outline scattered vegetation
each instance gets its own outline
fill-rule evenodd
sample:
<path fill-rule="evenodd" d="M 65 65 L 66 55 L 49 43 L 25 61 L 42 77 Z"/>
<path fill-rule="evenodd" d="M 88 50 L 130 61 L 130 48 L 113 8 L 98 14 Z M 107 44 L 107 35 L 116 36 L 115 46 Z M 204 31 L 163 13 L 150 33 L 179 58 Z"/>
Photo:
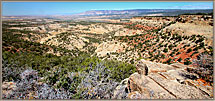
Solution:
<path fill-rule="evenodd" d="M 15 89 L 14 89 L 6 95 L 3 95 L 3 99 L 82 99 L 112 99 L 114 90 L 122 80 L 129 77 L 136 69 L 134 65 L 138 60 L 142 59 L 169 64 L 176 62 L 183 63 L 183 64 L 198 67 L 195 69 L 188 68 L 188 71 L 194 73 L 198 74 L 200 78 L 208 82 L 213 83 L 213 63 L 212 59 L 213 53 L 213 48 L 206 43 L 205 42 L 206 38 L 201 35 L 195 35 L 189 36 L 177 34 L 173 34 L 169 32 L 162 32 L 162 28 L 177 23 L 174 21 L 167 23 L 161 24 L 161 26 L 152 27 L 146 24 L 138 23 L 117 23 L 93 22 L 79 21 L 81 22 L 69 23 L 70 26 L 82 25 L 101 24 L 99 25 L 107 24 L 124 25 L 126 29 L 138 30 L 142 30 L 143 34 L 135 33 L 131 36 L 114 36 L 115 31 L 112 31 L 103 35 L 99 35 L 91 33 L 85 33 L 77 32 L 78 34 L 83 35 L 83 39 L 80 38 L 74 33 L 67 32 L 56 35 L 55 39 L 62 44 L 58 46 L 43 44 L 37 42 L 38 38 L 36 37 L 43 37 L 48 35 L 48 33 L 41 33 L 33 31 L 9 29 L 11 27 L 26 27 L 27 25 L 19 25 L 19 21 L 17 25 L 7 25 L 14 22 L 3 22 L 2 47 L 2 70 L 3 74 L 2 76 L 3 82 L 11 82 L 15 83 Z M 107 53 L 107 57 L 97 57 L 95 54 L 96 47 L 91 43 L 99 43 L 114 40 L 124 42 L 128 44 L 128 47 L 123 45 L 124 52 L 119 52 Z M 70 50 L 63 46 L 65 44 L 70 45 L 72 40 L 83 40 L 84 38 L 89 40 L 84 41 L 84 51 L 75 48 Z M 113 55 L 116 56 L 117 59 L 113 59 Z M 54 38 L 47 40 L 47 43 L 53 39 Z M 62 23 L 60 21 L 53 23 Z M 36 25 L 28 25 L 30 26 L 38 26 Z M 28 41 L 24 38 L 30 39 Z M 82 30 L 88 30 L 87 28 Z M 118 42 L 114 43 L 118 45 Z"/>
<path fill-rule="evenodd" d="M 200 54 L 197 59 L 193 60 L 193 65 L 197 68 L 189 70 L 191 72 L 198 74 L 200 78 L 210 83 L 210 85 L 213 85 L 213 60 L 212 56 L 211 56 L 207 54 Z"/>

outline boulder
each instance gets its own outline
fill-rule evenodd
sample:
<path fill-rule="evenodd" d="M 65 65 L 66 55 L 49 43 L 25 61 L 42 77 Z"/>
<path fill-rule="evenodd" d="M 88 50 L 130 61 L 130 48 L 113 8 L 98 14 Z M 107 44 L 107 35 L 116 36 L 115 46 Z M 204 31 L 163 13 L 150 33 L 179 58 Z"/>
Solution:
<path fill-rule="evenodd" d="M 132 74 L 129 78 L 128 84 L 128 88 L 130 92 L 134 92 L 137 91 L 143 95 L 142 97 L 145 99 L 174 99 L 175 97 L 170 94 L 161 87 L 155 82 L 147 76 L 144 76 L 137 73 Z"/>
<path fill-rule="evenodd" d="M 154 75 L 149 75 L 150 78 L 156 82 L 163 88 L 171 94 L 173 95 L 178 99 L 206 99 L 210 97 L 206 95 L 203 92 L 198 89 L 197 89 L 194 87 L 188 85 L 182 84 L 178 83 L 180 82 L 169 80 L 164 78 L 158 74 L 152 74 Z"/>
<path fill-rule="evenodd" d="M 128 79 L 126 79 L 127 84 L 126 82 L 127 87 L 123 86 L 120 86 L 124 89 L 127 89 L 126 94 L 127 92 L 127 98 L 130 99 L 208 99 L 213 98 L 213 87 L 208 85 L 206 86 L 202 86 L 199 82 L 195 81 L 199 78 L 196 74 L 188 72 L 187 69 L 188 67 L 182 64 L 176 63 L 169 65 L 159 63 L 155 63 L 150 61 L 147 61 L 142 59 L 136 66 L 137 72 L 133 73 Z"/>

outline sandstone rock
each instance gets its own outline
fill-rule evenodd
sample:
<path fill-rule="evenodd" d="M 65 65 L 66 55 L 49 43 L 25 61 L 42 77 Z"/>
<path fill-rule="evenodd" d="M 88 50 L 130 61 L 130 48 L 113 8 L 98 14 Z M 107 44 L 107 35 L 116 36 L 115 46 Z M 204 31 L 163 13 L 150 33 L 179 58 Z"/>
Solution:
<path fill-rule="evenodd" d="M 170 94 L 161 87 L 155 82 L 152 80 L 147 76 L 141 76 L 140 74 L 136 73 L 135 73 L 133 74 L 129 77 L 128 87 L 131 92 L 137 91 L 141 93 L 143 96 L 144 94 L 144 99 L 171 99 L 176 98 Z"/>
<path fill-rule="evenodd" d="M 158 74 L 152 74 L 154 75 L 149 75 L 149 77 L 159 84 L 162 87 L 166 90 L 171 94 L 173 95 L 178 99 L 204 99 L 209 98 L 208 96 L 203 93 L 198 89 L 197 89 L 194 87 L 187 85 L 181 84 L 178 82 L 177 82 L 170 80 L 164 78 Z"/>
<path fill-rule="evenodd" d="M 98 46 L 96 50 L 94 51 L 98 54 L 96 55 L 102 57 L 107 55 L 109 52 L 109 54 L 112 53 L 117 52 L 115 53 L 124 52 L 125 51 L 123 47 L 124 45 L 126 48 L 126 44 L 125 43 L 121 43 L 116 41 L 107 41 L 109 42 L 104 42 L 99 45 Z M 116 43 L 118 44 L 115 44 Z"/>
<path fill-rule="evenodd" d="M 178 63 L 174 63 L 169 66 L 172 66 L 179 69 L 184 69 L 188 66 Z"/>
<path fill-rule="evenodd" d="M 132 99 L 209 99 L 213 97 L 213 87 L 208 85 L 207 86 L 203 86 L 198 82 L 196 80 L 198 77 L 198 75 L 187 71 L 187 67 L 182 64 L 175 63 L 175 64 L 168 65 L 159 63 L 155 63 L 148 61 L 142 59 L 136 66 L 137 72 L 132 74 L 128 79 L 127 88 L 129 93 L 127 97 L 127 98 Z M 157 71 L 158 72 L 154 72 L 152 71 Z"/>
<path fill-rule="evenodd" d="M 198 76 L 194 74 L 188 72 L 184 70 L 168 70 L 170 71 L 159 73 L 159 74 L 165 78 L 171 80 L 183 80 L 190 79 L 194 79 L 198 78 Z"/>
<path fill-rule="evenodd" d="M 185 82 L 186 84 L 194 87 L 199 89 L 204 93 L 211 97 L 213 97 L 213 87 L 211 86 L 205 85 L 200 83 L 196 81 L 190 80 L 185 80 Z"/>
<path fill-rule="evenodd" d="M 153 62 L 142 59 L 141 60 L 139 63 L 138 65 L 137 63 L 137 71 L 140 70 L 144 73 L 142 74 L 147 74 L 145 75 L 152 73 L 162 72 L 166 72 L 167 70 L 174 69 L 174 67 L 168 65 L 162 64 L 157 63 L 159 64 L 157 64 L 153 63 Z"/>
<path fill-rule="evenodd" d="M 138 73 L 138 74 L 143 75 L 148 75 L 148 68 L 146 64 L 142 64 L 141 66 L 141 64 L 137 64 L 136 68 Z"/>

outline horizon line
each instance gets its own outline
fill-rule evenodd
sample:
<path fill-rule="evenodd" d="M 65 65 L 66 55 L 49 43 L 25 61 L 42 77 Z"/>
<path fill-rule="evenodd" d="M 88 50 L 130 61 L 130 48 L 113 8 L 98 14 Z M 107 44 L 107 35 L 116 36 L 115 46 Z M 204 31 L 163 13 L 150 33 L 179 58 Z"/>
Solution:
<path fill-rule="evenodd" d="M 89 11 L 110 11 L 112 10 L 106 10 L 100 9 L 102 10 L 88 10 L 83 12 L 75 13 L 71 14 L 73 13 L 69 13 L 59 14 L 60 13 L 56 14 L 36 14 L 22 15 L 1 15 L 4 16 L 61 16 L 70 15 L 74 15 L 82 13 Z M 177 9 L 174 8 L 172 9 L 171 10 L 213 10 L 213 8 L 209 8 L 199 9 L 200 8 L 196 9 L 191 9 L 193 8 L 189 9 L 185 8 Z M 145 9 L 123 9 L 119 10 L 115 10 L 115 11 L 130 10 L 147 10 Z M 161 8 L 156 8 L 153 10 L 165 10 L 163 9 L 168 10 L 170 10 L 169 8 L 165 9 L 167 8 L 159 9 Z M 114 9 L 112 9 L 113 12 Z"/>

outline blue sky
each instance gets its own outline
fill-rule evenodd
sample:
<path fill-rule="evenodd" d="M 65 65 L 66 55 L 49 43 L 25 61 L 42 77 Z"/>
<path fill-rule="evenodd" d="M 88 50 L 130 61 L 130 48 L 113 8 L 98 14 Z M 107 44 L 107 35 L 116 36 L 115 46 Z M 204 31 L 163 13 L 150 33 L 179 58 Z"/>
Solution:
<path fill-rule="evenodd" d="M 2 12 L 3 16 L 14 15 L 53 15 L 70 14 L 74 14 L 79 13 L 90 10 L 117 10 L 136 9 L 213 9 L 213 2 L 2 2 Z"/>

